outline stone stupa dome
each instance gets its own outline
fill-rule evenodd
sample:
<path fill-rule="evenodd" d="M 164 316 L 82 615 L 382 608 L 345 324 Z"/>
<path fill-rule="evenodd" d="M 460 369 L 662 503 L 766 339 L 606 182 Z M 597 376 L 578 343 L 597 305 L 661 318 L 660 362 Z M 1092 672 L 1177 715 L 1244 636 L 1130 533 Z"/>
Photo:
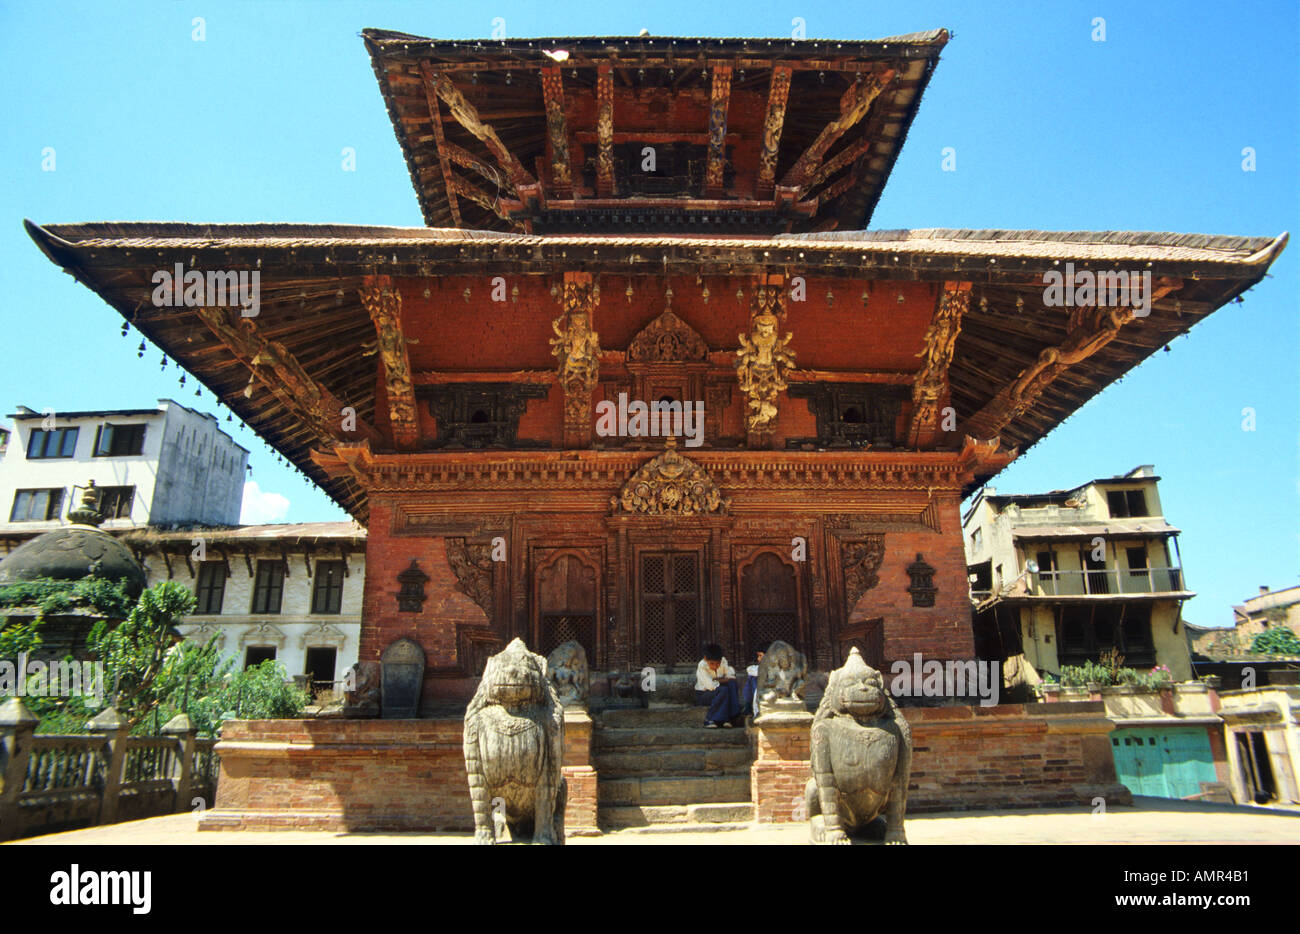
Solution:
<path fill-rule="evenodd" d="M 45 578 L 73 582 L 92 576 L 125 583 L 126 592 L 133 599 L 139 596 L 147 584 L 145 571 L 126 546 L 112 536 L 98 528 L 103 519 L 97 508 L 98 496 L 92 480 L 85 491 L 81 507 L 70 512 L 71 525 L 44 533 L 18 547 L 0 561 L 0 586 Z"/>

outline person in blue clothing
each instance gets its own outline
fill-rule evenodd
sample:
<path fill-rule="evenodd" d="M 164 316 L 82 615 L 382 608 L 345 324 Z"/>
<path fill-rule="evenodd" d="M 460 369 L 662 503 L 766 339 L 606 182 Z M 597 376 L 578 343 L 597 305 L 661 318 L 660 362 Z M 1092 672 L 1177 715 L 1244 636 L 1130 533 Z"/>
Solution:
<path fill-rule="evenodd" d="M 750 713 L 754 716 L 758 716 L 758 706 L 756 700 L 759 665 L 762 661 L 769 644 L 765 642 L 757 649 L 755 663 L 747 667 L 747 674 L 742 701 L 742 710 Z"/>
<path fill-rule="evenodd" d="M 708 707 L 705 728 L 733 727 L 733 721 L 742 711 L 735 671 L 726 660 L 719 645 L 711 643 L 704 648 L 704 658 L 697 664 L 697 679 L 695 689 L 696 705 Z"/>

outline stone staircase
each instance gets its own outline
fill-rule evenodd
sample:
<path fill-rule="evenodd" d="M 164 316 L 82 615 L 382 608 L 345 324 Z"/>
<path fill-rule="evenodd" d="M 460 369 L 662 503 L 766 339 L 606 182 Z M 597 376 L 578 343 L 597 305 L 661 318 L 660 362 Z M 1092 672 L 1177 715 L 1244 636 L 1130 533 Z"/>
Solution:
<path fill-rule="evenodd" d="M 733 829 L 747 825 L 755 817 L 750 788 L 750 766 L 754 758 L 746 730 L 742 728 L 705 729 L 704 708 L 678 704 L 655 704 L 647 708 L 617 708 L 595 713 L 592 755 L 598 778 L 598 820 L 603 830 L 700 831 L 710 829 Z"/>

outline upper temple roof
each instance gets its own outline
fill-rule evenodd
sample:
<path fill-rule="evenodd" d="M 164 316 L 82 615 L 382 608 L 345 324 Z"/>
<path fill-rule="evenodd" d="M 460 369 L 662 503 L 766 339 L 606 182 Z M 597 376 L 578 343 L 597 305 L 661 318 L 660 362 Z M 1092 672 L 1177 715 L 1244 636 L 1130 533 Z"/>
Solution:
<path fill-rule="evenodd" d="M 870 219 L 949 33 L 943 29 L 871 41 L 654 37 L 437 40 L 370 28 L 362 33 L 428 226 L 528 232 L 717 232 L 772 233 L 863 228 Z"/>

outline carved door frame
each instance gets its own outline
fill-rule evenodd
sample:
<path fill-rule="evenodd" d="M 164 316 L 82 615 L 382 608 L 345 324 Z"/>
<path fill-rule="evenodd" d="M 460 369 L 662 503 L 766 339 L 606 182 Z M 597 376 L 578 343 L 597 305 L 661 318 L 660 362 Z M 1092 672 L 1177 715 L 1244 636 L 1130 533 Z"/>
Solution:
<path fill-rule="evenodd" d="M 563 558 L 572 557 L 593 573 L 595 592 L 593 611 L 594 643 L 588 662 L 590 668 L 604 667 L 606 655 L 605 594 L 604 567 L 605 561 L 604 546 L 576 545 L 565 543 L 550 544 L 531 540 L 528 547 L 528 593 L 529 645 L 538 647 L 533 650 L 540 652 L 543 645 L 542 630 L 542 610 L 540 598 L 542 573 Z M 591 553 L 599 549 L 600 555 Z"/>
<path fill-rule="evenodd" d="M 736 653 L 742 653 L 745 664 L 752 658 L 757 646 L 751 644 L 743 593 L 744 572 L 765 554 L 772 554 L 784 565 L 792 569 L 796 591 L 796 648 L 811 660 L 815 654 L 809 583 L 807 579 L 809 560 L 794 562 L 789 545 L 760 544 L 733 545 L 731 585 L 733 614 L 735 621 Z"/>
<path fill-rule="evenodd" d="M 729 517 L 668 517 L 615 516 L 606 518 L 607 524 L 615 537 L 618 575 L 615 623 L 625 647 L 625 663 L 640 667 L 643 642 L 642 611 L 640 595 L 641 555 L 646 552 L 679 551 L 697 551 L 700 565 L 700 613 L 697 635 L 701 643 L 728 638 L 721 633 L 724 601 L 724 581 L 730 576 L 730 560 L 724 542 L 725 533 L 732 523 Z M 674 671 L 686 670 L 685 662 L 670 667 Z"/>

